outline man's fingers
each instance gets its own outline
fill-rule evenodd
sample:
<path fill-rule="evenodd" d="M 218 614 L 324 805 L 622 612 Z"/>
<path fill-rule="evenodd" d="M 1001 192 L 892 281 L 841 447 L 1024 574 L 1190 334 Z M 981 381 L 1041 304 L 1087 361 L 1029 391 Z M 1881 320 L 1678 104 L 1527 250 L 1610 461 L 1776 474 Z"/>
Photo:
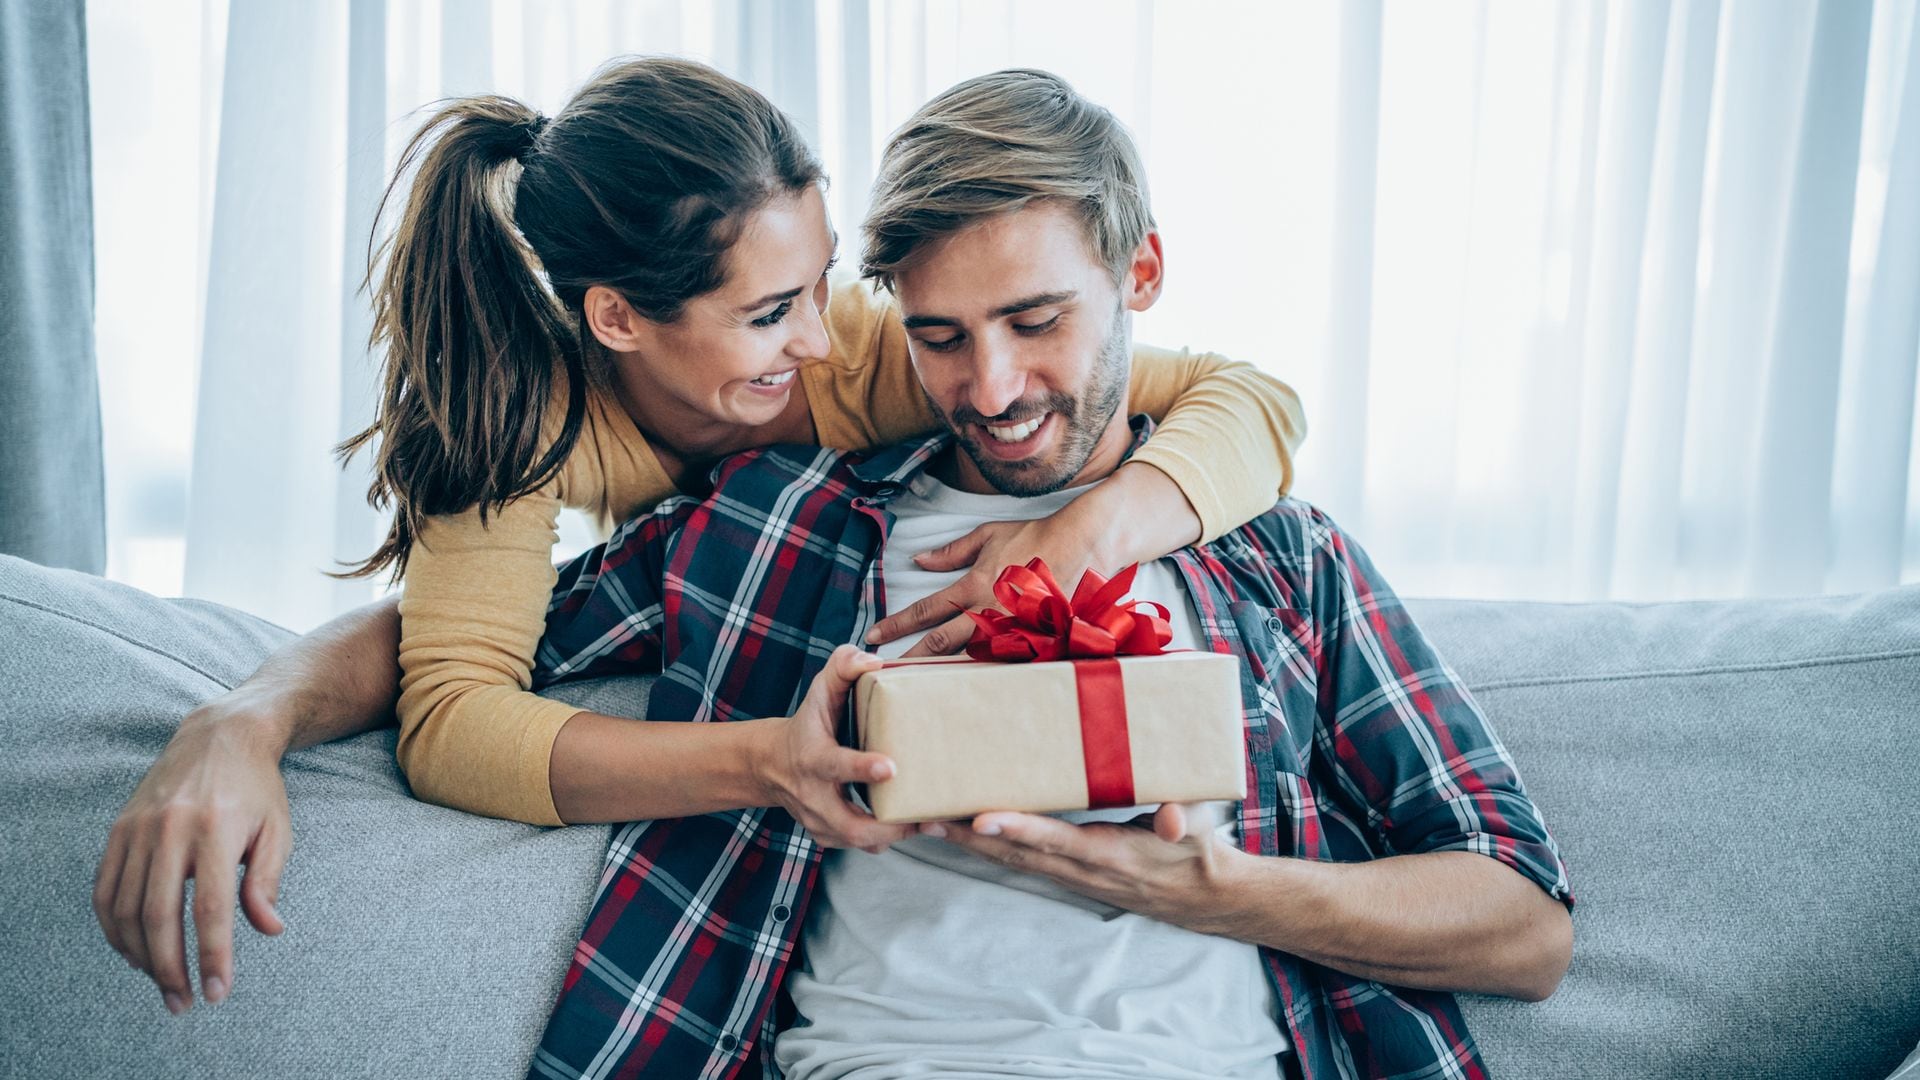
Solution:
<path fill-rule="evenodd" d="M 140 918 L 148 959 L 147 971 L 161 990 L 167 1009 L 177 1015 L 191 1007 L 192 991 L 187 975 L 184 953 L 183 907 L 188 854 L 186 844 L 163 828 L 159 845 L 148 867 Z"/>
<path fill-rule="evenodd" d="M 281 878 L 291 848 L 291 831 L 287 821 L 276 816 L 263 823 L 246 858 L 247 871 L 241 886 L 241 902 L 248 921 L 262 933 L 276 936 L 286 928 L 277 910 Z"/>
<path fill-rule="evenodd" d="M 1087 837 L 1081 827 L 1059 819 L 1043 815 L 999 812 L 977 815 L 972 824 L 973 830 L 985 837 L 995 837 L 1051 855 L 1078 857 L 1085 854 L 1084 848 Z"/>
<path fill-rule="evenodd" d="M 978 559 L 980 552 L 991 539 L 998 528 L 998 523 L 988 523 L 977 527 L 964 536 L 939 547 L 915 556 L 915 561 L 924 569 L 935 572 L 943 572 L 969 567 Z"/>
<path fill-rule="evenodd" d="M 1161 839 L 1170 842 L 1178 842 L 1187 836 L 1187 815 L 1185 806 L 1177 803 L 1164 803 L 1154 815 L 1154 831 Z"/>
<path fill-rule="evenodd" d="M 193 870 L 195 884 L 193 914 L 197 940 L 202 995 L 209 1005 L 223 1000 L 232 984 L 232 948 L 237 860 L 238 854 L 223 851 L 220 845 L 203 842 L 195 855 Z"/>
<path fill-rule="evenodd" d="M 945 838 L 966 850 L 1004 866 L 1024 872 L 1040 874 L 1070 885 L 1083 886 L 1091 877 L 1088 866 L 1074 859 L 1047 849 L 1009 839 L 1001 835 L 985 833 L 961 823 L 951 823 L 945 826 Z"/>
<path fill-rule="evenodd" d="M 907 657 L 952 655 L 965 647 L 971 638 L 974 626 L 970 619 L 962 616 L 945 623 L 929 632 L 903 655 Z"/>
<path fill-rule="evenodd" d="M 114 905 L 123 867 L 127 859 L 127 829 L 117 822 L 110 833 L 107 845 L 97 872 L 92 901 L 96 918 L 110 946 L 125 957 L 127 952 L 114 913 Z"/>

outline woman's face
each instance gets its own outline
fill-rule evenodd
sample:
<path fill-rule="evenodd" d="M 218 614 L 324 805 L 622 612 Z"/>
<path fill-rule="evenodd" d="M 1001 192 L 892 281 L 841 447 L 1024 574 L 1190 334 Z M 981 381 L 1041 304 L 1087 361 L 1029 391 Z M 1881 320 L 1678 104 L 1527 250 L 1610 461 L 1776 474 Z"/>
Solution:
<path fill-rule="evenodd" d="M 656 323 L 626 309 L 614 332 L 607 333 L 605 312 L 596 313 L 591 295 L 588 314 L 597 336 L 613 350 L 616 376 L 629 411 L 647 432 L 679 444 L 677 450 L 696 452 L 721 439 L 728 428 L 760 427 L 781 417 L 791 401 L 800 364 L 827 356 L 829 346 L 823 319 L 828 297 L 827 274 L 837 244 L 818 184 L 776 198 L 750 216 L 727 258 L 726 284 L 688 303 L 674 323 Z"/>

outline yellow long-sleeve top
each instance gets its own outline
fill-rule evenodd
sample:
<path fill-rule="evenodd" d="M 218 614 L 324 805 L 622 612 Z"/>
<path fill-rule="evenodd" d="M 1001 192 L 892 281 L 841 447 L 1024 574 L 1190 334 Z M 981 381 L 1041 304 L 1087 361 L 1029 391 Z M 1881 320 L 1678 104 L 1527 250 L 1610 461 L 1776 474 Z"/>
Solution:
<path fill-rule="evenodd" d="M 608 395 L 592 394 L 578 443 L 552 482 L 490 514 L 483 526 L 477 509 L 424 521 L 409 559 L 401 604 L 398 762 L 421 799 L 481 814 L 548 826 L 562 824 L 550 792 L 549 763 L 557 733 L 579 709 L 530 693 L 531 668 L 556 572 L 551 560 L 561 508 L 585 509 L 605 527 L 632 517 L 676 492 L 673 483 L 624 409 Z M 1264 512 L 1291 483 L 1291 456 L 1305 432 L 1299 400 L 1288 386 L 1248 365 L 1213 355 L 1138 346 L 1133 353 L 1129 408 L 1161 420 L 1154 437 L 1132 458 L 1165 471 L 1195 507 L 1208 540 Z M 832 352 L 799 370 L 820 444 L 848 450 L 885 445 L 939 427 L 916 381 L 897 307 L 858 281 L 836 285 L 826 314 Z"/>

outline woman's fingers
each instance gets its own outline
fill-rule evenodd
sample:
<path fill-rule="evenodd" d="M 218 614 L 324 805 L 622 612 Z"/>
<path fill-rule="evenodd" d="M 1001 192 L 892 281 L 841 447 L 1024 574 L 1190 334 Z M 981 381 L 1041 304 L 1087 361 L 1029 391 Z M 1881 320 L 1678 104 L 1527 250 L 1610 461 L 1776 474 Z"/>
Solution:
<path fill-rule="evenodd" d="M 152 826 L 136 826 L 131 830 L 127 843 L 127 857 L 121 871 L 112 905 L 112 915 L 121 951 L 134 967 L 145 972 L 151 971 L 143 923 L 147 877 L 153 849 Z"/>
<path fill-rule="evenodd" d="M 114 912 L 123 867 L 127 859 L 127 827 L 122 823 L 117 821 L 110 833 L 106 849 L 96 873 L 96 881 L 92 899 L 94 914 L 111 947 L 125 958 L 127 953 Z"/>
<path fill-rule="evenodd" d="M 820 716 L 828 721 L 828 730 L 832 731 L 832 721 L 845 706 L 846 697 L 852 685 L 862 675 L 880 666 L 879 657 L 850 645 L 837 647 L 809 689 L 806 706 L 820 711 Z"/>
<path fill-rule="evenodd" d="M 891 778 L 895 768 L 891 759 L 882 754 L 842 748 L 833 758 L 831 766 L 821 778 L 832 784 L 880 782 Z"/>
<path fill-rule="evenodd" d="M 281 877 L 291 849 L 291 831 L 289 823 L 276 815 L 263 822 L 246 857 L 247 872 L 241 887 L 241 902 L 247 918 L 256 929 L 265 934 L 278 935 L 284 931 L 284 923 L 277 911 Z"/>
<path fill-rule="evenodd" d="M 936 625 L 942 621 L 957 618 L 963 622 L 967 621 L 960 613 L 968 608 L 991 605 L 993 601 L 989 590 L 985 596 L 980 596 L 977 584 L 968 576 L 914 603 L 880 621 L 869 632 L 866 639 L 869 644 L 883 644 Z"/>
<path fill-rule="evenodd" d="M 215 1004 L 224 999 L 232 983 L 232 953 L 237 853 L 222 850 L 223 845 L 203 844 L 196 853 L 192 869 L 195 885 L 193 906 L 202 994 L 207 1004 Z"/>
<path fill-rule="evenodd" d="M 1005 525 L 992 521 L 977 527 L 965 535 L 940 547 L 915 555 L 915 560 L 923 569 L 934 572 L 946 572 L 971 566 L 978 558 L 981 551 Z"/>
<path fill-rule="evenodd" d="M 974 625 L 971 619 L 961 616 L 934 628 L 904 654 L 903 658 L 942 656 L 955 654 L 964 649 L 972 638 Z"/>
<path fill-rule="evenodd" d="M 179 829 L 162 826 L 159 844 L 148 865 L 140 918 L 148 962 L 146 969 L 161 991 L 168 1010 L 177 1015 L 191 1007 L 192 989 L 187 977 L 184 954 L 183 899 L 189 853 Z"/>

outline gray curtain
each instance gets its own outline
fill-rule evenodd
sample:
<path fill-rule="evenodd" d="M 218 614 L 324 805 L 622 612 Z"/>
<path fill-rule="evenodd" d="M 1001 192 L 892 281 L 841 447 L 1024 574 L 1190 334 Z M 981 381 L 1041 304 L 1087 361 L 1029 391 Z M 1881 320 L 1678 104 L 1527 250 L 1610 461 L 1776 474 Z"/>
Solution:
<path fill-rule="evenodd" d="M 0 551 L 47 565 L 101 573 L 105 564 L 104 491 L 100 412 L 94 345 L 94 275 L 85 12 L 82 0 L 0 0 Z"/>

